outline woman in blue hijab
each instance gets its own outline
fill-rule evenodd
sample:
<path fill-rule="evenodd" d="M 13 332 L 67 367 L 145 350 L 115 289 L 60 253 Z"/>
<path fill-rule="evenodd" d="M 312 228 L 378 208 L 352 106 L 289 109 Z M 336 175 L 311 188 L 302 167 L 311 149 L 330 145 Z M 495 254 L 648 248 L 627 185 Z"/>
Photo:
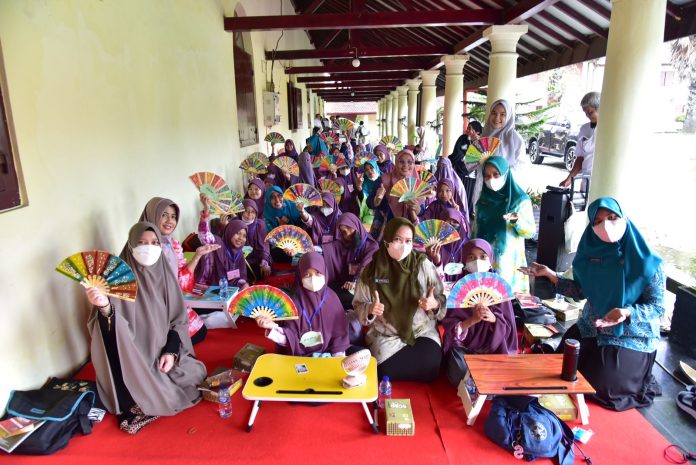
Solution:
<path fill-rule="evenodd" d="M 289 224 L 302 227 L 301 222 L 300 214 L 296 207 L 293 203 L 285 201 L 283 198 L 284 191 L 278 186 L 272 186 L 265 191 L 265 202 L 263 215 L 268 233 L 276 227 Z M 279 249 L 273 248 L 271 251 L 271 255 L 274 262 L 291 262 L 291 257 Z"/>
<path fill-rule="evenodd" d="M 576 325 L 569 329 L 565 337 L 581 340 L 579 369 L 597 391 L 594 400 L 604 407 L 620 411 L 652 404 L 654 396 L 662 394 L 660 387 L 651 373 L 659 337 L 659 321 L 664 312 L 665 276 L 661 259 L 648 245 L 633 223 L 625 217 L 617 201 L 606 197 L 595 200 L 588 208 L 589 224 L 583 233 L 573 265 L 573 280 L 560 277 L 546 266 L 535 263 L 530 267 L 520 270 L 530 275 L 548 277 L 556 286 L 557 292 L 578 300 L 588 298 L 582 313 Z"/>

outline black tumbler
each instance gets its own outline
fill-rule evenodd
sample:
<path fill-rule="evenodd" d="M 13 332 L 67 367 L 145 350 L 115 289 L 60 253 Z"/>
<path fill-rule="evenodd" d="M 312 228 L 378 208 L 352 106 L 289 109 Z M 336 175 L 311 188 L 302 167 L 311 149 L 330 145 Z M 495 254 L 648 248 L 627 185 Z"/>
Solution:
<path fill-rule="evenodd" d="M 563 361 L 562 366 L 561 379 L 571 382 L 577 380 L 577 372 L 580 347 L 579 341 L 574 339 L 567 339 L 564 344 Z"/>

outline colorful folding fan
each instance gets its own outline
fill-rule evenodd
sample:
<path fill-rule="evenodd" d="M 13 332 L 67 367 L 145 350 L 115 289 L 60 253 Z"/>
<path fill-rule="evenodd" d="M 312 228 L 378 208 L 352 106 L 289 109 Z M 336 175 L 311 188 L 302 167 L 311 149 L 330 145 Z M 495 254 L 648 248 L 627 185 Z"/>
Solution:
<path fill-rule="evenodd" d="M 377 162 L 377 156 L 372 153 L 373 152 L 365 151 L 360 151 L 362 152 L 358 152 L 355 156 L 355 160 L 354 165 L 357 167 L 361 166 L 369 160 Z"/>
<path fill-rule="evenodd" d="M 484 272 L 480 273 L 472 273 L 465 276 L 454 284 L 447 299 L 447 308 L 465 308 L 472 307 L 478 304 L 489 306 L 506 301 L 511 300 L 515 297 L 510 285 L 501 277 L 497 273 Z"/>
<path fill-rule="evenodd" d="M 283 193 L 283 198 L 294 203 L 298 202 L 304 205 L 305 207 L 310 206 L 316 206 L 321 207 L 323 202 L 322 203 L 321 193 L 314 187 L 308 184 L 299 183 L 291 186 Z"/>
<path fill-rule="evenodd" d="M 319 189 L 323 192 L 328 192 L 332 193 L 336 198 L 339 202 L 341 197 L 344 192 L 344 188 L 339 184 L 335 181 L 327 178 L 323 178 L 318 181 Z"/>
<path fill-rule="evenodd" d="M 262 161 L 267 167 L 270 163 L 269 157 L 264 153 L 262 152 L 255 152 L 248 156 L 247 158 L 253 158 Z"/>
<path fill-rule="evenodd" d="M 211 172 L 199 172 L 189 177 L 194 184 L 198 189 L 200 193 L 204 194 L 210 201 L 211 212 L 215 214 L 228 214 L 231 205 L 233 201 L 233 194 L 223 178 Z"/>
<path fill-rule="evenodd" d="M 269 132 L 264 139 L 264 141 L 269 142 L 272 144 L 280 143 L 284 143 L 285 139 L 283 135 L 277 132 Z"/>
<path fill-rule="evenodd" d="M 333 155 L 327 155 L 321 159 L 317 167 L 321 170 L 330 171 L 335 171 L 345 167 L 350 167 L 349 163 L 345 158 L 337 157 Z"/>
<path fill-rule="evenodd" d="M 257 174 L 263 174 L 267 173 L 267 166 L 263 162 L 263 161 L 257 158 L 253 158 L 250 156 L 243 160 L 239 167 L 241 169 L 246 173 L 254 175 Z"/>
<path fill-rule="evenodd" d="M 293 225 L 283 225 L 275 228 L 269 232 L 264 241 L 270 241 L 271 245 L 274 247 L 290 251 L 292 255 L 302 254 L 307 253 L 313 250 L 313 244 L 310 236 L 302 229 Z"/>
<path fill-rule="evenodd" d="M 295 176 L 299 176 L 299 166 L 295 160 L 288 156 L 280 156 L 273 161 L 273 164 L 280 168 L 283 172 L 288 173 Z"/>
<path fill-rule="evenodd" d="M 380 139 L 380 144 L 385 145 L 388 149 L 393 150 L 399 151 L 403 149 L 403 145 L 399 138 L 395 136 L 391 135 L 387 135 Z"/>
<path fill-rule="evenodd" d="M 338 129 L 341 131 L 352 131 L 353 127 L 356 126 L 354 122 L 346 118 L 341 117 L 337 119 Z"/>
<path fill-rule="evenodd" d="M 419 178 L 404 178 L 395 184 L 390 191 L 390 195 L 399 198 L 399 202 L 405 202 L 427 197 L 431 193 L 431 189 L 430 185 Z"/>
<path fill-rule="evenodd" d="M 56 267 L 56 271 L 78 282 L 86 288 L 94 287 L 106 295 L 132 302 L 136 299 L 138 286 L 135 275 L 127 263 L 120 258 L 108 252 L 96 250 L 76 253 L 66 258 Z"/>
<path fill-rule="evenodd" d="M 432 187 L 436 187 L 438 182 L 437 178 L 431 173 L 424 168 L 420 170 L 418 170 L 418 176 L 422 181 L 427 183 L 428 184 Z M 423 165 L 416 165 L 416 167 L 421 166 Z"/>
<path fill-rule="evenodd" d="M 482 164 L 490 157 L 494 155 L 500 144 L 500 139 L 493 137 L 483 137 L 471 143 L 465 155 L 465 165 L 468 171 L 471 171 L 477 168 Z"/>
<path fill-rule="evenodd" d="M 450 224 L 445 221 L 439 220 L 425 220 L 417 225 L 414 240 L 417 244 L 427 247 L 430 247 L 438 244 L 443 245 L 460 240 L 460 235 Z"/>
<path fill-rule="evenodd" d="M 235 215 L 239 213 L 244 212 L 245 208 L 243 204 L 244 199 L 242 195 L 232 191 L 232 199 L 228 210 L 225 214 L 231 215 Z"/>
<path fill-rule="evenodd" d="M 275 321 L 282 320 L 298 319 L 298 311 L 291 298 L 281 290 L 275 287 L 266 285 L 251 286 L 237 294 L 230 304 L 228 311 L 233 314 L 236 314 L 252 318 L 265 317 Z"/>
<path fill-rule="evenodd" d="M 323 133 L 320 137 L 320 139 L 324 141 L 327 145 L 328 146 L 334 144 L 338 144 L 339 142 L 339 138 L 337 134 L 330 132 L 326 132 L 328 133 Z"/>

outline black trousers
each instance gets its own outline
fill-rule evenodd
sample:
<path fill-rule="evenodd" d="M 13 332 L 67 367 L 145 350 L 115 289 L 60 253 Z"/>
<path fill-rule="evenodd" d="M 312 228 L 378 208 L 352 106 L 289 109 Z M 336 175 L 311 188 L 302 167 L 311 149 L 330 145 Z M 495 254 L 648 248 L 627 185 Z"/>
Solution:
<path fill-rule="evenodd" d="M 389 376 L 391 381 L 411 381 L 429 383 L 435 380 L 439 373 L 442 356 L 442 350 L 439 344 L 427 337 L 417 338 L 414 346 L 407 346 L 380 364 L 378 366 L 378 375 L 380 379 L 384 376 Z"/>

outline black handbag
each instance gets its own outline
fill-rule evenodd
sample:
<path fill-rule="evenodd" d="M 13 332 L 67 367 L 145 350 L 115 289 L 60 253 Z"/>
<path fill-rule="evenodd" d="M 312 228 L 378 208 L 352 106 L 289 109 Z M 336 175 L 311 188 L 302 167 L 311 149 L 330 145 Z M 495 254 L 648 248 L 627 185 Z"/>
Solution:
<path fill-rule="evenodd" d="M 93 392 L 74 392 L 69 390 L 49 389 L 42 388 L 37 390 L 21 391 L 12 391 L 7 404 L 7 413 L 5 417 L 18 416 L 34 420 L 45 420 L 45 423 L 36 430 L 12 452 L 16 454 L 39 455 L 46 455 L 51 454 L 66 447 L 71 438 L 78 433 L 85 435 L 90 434 L 92 430 L 92 421 L 87 417 L 94 403 L 95 396 Z"/>

